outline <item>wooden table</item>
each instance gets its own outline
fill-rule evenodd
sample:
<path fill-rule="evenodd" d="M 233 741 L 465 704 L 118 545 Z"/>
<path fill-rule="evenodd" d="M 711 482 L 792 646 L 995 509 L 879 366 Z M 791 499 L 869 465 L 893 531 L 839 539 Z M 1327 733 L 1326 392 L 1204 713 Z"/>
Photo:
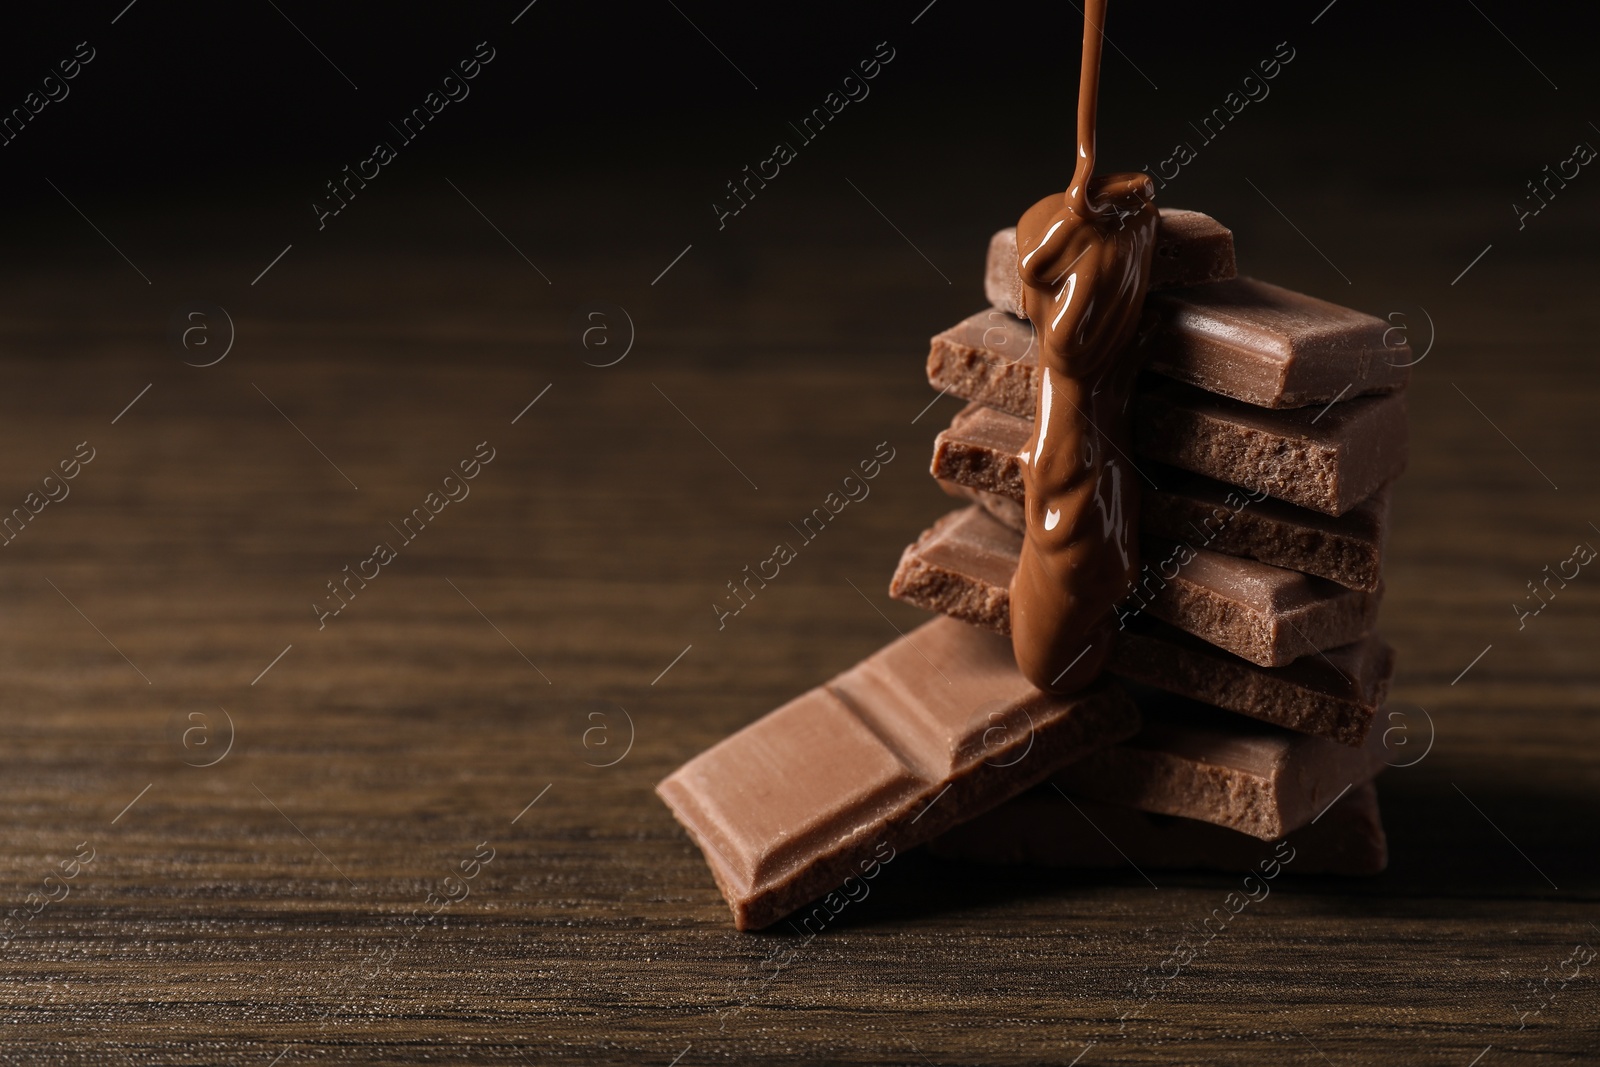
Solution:
<path fill-rule="evenodd" d="M 740 233 L 704 238 L 652 286 L 687 237 L 669 227 L 597 252 L 499 187 L 477 198 L 529 258 L 521 260 L 438 183 L 417 182 L 336 237 L 305 238 L 255 286 L 248 283 L 287 237 L 152 254 L 134 272 L 83 226 L 4 268 L 0 506 L 14 507 L 84 441 L 94 457 L 0 552 L 0 791 L 3 906 L 30 916 L 0 955 L 0 1061 L 126 1063 L 469 1062 L 1212 1063 L 1575 1062 L 1600 1048 L 1594 968 L 1559 986 L 1574 945 L 1600 946 L 1600 763 L 1595 750 L 1600 581 L 1585 571 L 1520 631 L 1510 605 L 1581 540 L 1599 544 L 1592 314 L 1532 238 L 1447 283 L 1487 237 L 1472 232 L 1386 254 L 1378 238 L 1405 206 L 1363 201 L 1359 233 L 1327 248 L 1358 283 L 1348 287 L 1248 188 L 1198 202 L 1234 225 L 1251 271 L 1377 312 L 1404 311 L 1420 352 L 1425 306 L 1439 337 L 1411 387 L 1412 463 L 1398 494 L 1382 626 L 1402 656 L 1391 705 L 1423 759 L 1380 782 L 1393 864 L 1373 880 L 1285 879 L 1125 1026 L 1131 987 L 1233 889 L 1233 877 L 1052 874 L 961 866 L 910 854 L 888 869 L 877 892 L 815 940 L 735 933 L 701 858 L 651 791 L 660 777 L 705 746 L 880 646 L 922 616 L 884 595 L 899 549 L 949 504 L 924 474 L 932 436 L 958 407 L 922 382 L 926 337 L 975 308 L 984 234 L 1007 220 L 974 197 L 941 223 L 932 194 L 885 203 L 914 249 L 835 180 L 795 183 L 788 203 Z M 723 630 L 710 604 L 882 440 L 897 456 L 873 487 Z M 226 306 L 238 340 L 213 367 L 226 327 L 212 312 L 209 349 L 173 347 L 167 321 L 191 297 Z M 464 459 L 493 456 L 411 542 L 395 529 Z M 627 325 L 609 311 L 610 348 L 577 344 L 590 299 L 625 307 L 638 336 L 619 363 Z M 361 568 L 340 612 L 327 584 Z"/>

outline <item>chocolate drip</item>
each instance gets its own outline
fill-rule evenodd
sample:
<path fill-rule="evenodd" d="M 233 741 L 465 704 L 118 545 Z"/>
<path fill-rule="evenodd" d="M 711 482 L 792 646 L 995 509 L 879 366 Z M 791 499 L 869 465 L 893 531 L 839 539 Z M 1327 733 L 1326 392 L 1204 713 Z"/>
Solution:
<path fill-rule="evenodd" d="M 1025 492 L 1025 539 L 1011 587 L 1013 649 L 1020 670 L 1038 688 L 1062 694 L 1080 690 L 1098 675 L 1110 651 L 1116 626 L 1113 608 L 1137 575 L 1137 490 L 1128 458 L 1131 399 L 1138 358 L 1131 344 L 1150 278 L 1157 218 L 1153 183 L 1144 173 L 1094 175 L 1097 98 L 1106 0 L 1087 0 L 1078 108 L 1078 152 L 1071 187 L 1037 202 L 1018 222 L 1017 235 L 1024 308 L 1039 337 L 1040 386 L 1034 433 L 1021 457 Z"/>

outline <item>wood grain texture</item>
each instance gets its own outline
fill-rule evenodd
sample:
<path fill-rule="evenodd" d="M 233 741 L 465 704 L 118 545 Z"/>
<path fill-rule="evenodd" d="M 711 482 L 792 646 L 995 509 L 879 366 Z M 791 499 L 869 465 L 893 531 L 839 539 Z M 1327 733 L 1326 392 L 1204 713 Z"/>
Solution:
<path fill-rule="evenodd" d="M 1424 258 L 1441 344 L 1414 372 L 1412 465 L 1396 494 L 1382 629 L 1401 657 L 1390 705 L 1426 757 L 1379 780 L 1393 866 L 1371 881 L 1283 878 L 1147 1004 L 1132 993 L 1236 886 L 1234 877 L 1051 874 L 977 868 L 906 854 L 820 937 L 736 934 L 699 855 L 651 792 L 660 777 L 717 739 L 859 659 L 922 617 L 884 594 L 899 551 L 949 503 L 925 473 L 933 435 L 957 407 L 921 381 L 926 339 L 981 301 L 982 225 L 918 239 L 958 284 L 950 289 L 858 203 L 796 189 L 812 218 L 855 212 L 821 238 L 785 229 L 692 253 L 654 289 L 647 282 L 677 250 L 668 239 L 599 268 L 571 250 L 541 257 L 547 286 L 471 219 L 440 222 L 436 191 L 401 211 L 426 236 L 416 249 L 329 239 L 247 287 L 265 258 L 155 259 L 152 294 L 92 236 L 75 235 L 39 267 L 7 266 L 0 368 L 0 505 L 10 507 L 85 439 L 95 460 L 0 553 L 0 893 L 14 910 L 84 841 L 96 858 L 0 952 L 0 1061 L 36 1063 L 1070 1063 L 1226 1063 L 1426 1063 L 1576 1062 L 1600 1045 L 1594 970 L 1587 970 L 1517 1030 L 1531 993 L 1579 944 L 1600 945 L 1600 760 L 1595 753 L 1600 581 L 1586 571 L 1520 632 L 1509 604 L 1578 541 L 1600 542 L 1591 421 L 1600 392 L 1587 316 L 1573 304 L 1513 322 L 1447 281 L 1465 257 Z M 849 508 L 720 631 L 710 604 L 883 441 L 897 450 L 867 499 Z M 482 440 L 496 457 L 324 630 L 310 607 Z M 1220 202 L 1253 271 L 1338 300 L 1343 287 L 1260 202 Z M 162 334 L 171 309 L 197 292 L 213 292 L 238 320 L 238 347 L 215 368 L 184 367 Z M 596 292 L 629 308 L 640 337 L 616 367 L 585 367 L 572 340 L 572 311 Z M 418 928 L 404 921 L 481 847 L 494 849 L 461 899 Z M 1475 268 L 1510 300 L 1538 296 L 1552 268 L 1512 259 Z M 1347 298 L 1377 312 L 1397 285 L 1377 250 L 1359 267 L 1390 281 Z"/>

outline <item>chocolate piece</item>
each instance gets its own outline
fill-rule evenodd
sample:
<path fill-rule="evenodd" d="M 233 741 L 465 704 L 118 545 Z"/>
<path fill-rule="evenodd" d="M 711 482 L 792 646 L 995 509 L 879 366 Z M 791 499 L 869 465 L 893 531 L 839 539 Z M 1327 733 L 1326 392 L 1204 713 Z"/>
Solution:
<path fill-rule="evenodd" d="M 1021 536 L 977 508 L 966 508 L 943 515 L 904 550 L 888 589 L 890 597 L 1010 636 L 1010 584 L 1021 545 Z"/>
<path fill-rule="evenodd" d="M 1119 622 L 1148 613 L 1263 667 L 1285 666 L 1301 656 L 1351 643 L 1371 632 L 1382 594 L 1350 590 L 1319 578 L 1178 543 L 1147 542 L 1138 589 L 1119 607 Z"/>
<path fill-rule="evenodd" d="M 1403 344 L 1385 345 L 1388 327 L 1381 319 L 1252 279 L 1241 279 L 1198 288 L 1157 293 L 1147 298 L 1138 341 L 1148 371 L 1259 407 L 1296 408 L 1403 389 L 1409 378 L 1410 350 Z M 971 316 L 931 339 L 928 378 L 935 387 L 1026 417 L 1033 417 L 1037 351 L 1031 324 L 993 308 Z"/>
<path fill-rule="evenodd" d="M 1211 217 L 1200 212 L 1171 208 L 1160 208 L 1154 256 L 1149 284 L 1151 291 L 1230 280 L 1236 276 L 1235 250 L 1231 231 Z M 1016 233 L 1015 226 L 995 232 L 990 242 L 986 261 L 985 294 L 994 307 L 1019 318 L 1023 317 Z"/>
<path fill-rule="evenodd" d="M 1148 541 L 1139 581 L 1117 608 L 1117 622 L 1124 627 L 1145 615 L 1169 623 L 1263 667 L 1284 666 L 1303 655 L 1348 644 L 1368 634 L 1375 619 L 1381 594 L 1350 590 L 1318 578 L 1202 549 Z M 889 589 L 892 597 L 1002 633 L 1010 632 L 1009 577 L 1020 549 L 1020 537 L 977 506 L 947 514 L 904 551 Z"/>
<path fill-rule="evenodd" d="M 1406 413 L 1403 393 L 1333 404 L 1318 420 L 1310 409 L 1269 412 L 1208 395 L 1168 381 L 1139 395 L 1135 432 L 1136 454 L 1335 517 L 1346 514 L 1403 471 L 1406 460 Z M 1031 421 L 975 403 L 960 411 L 937 439 L 931 472 L 936 477 L 1021 500 L 1023 494 L 1019 456 L 1033 429 Z M 1148 487 L 1156 473 L 1141 466 Z"/>
<path fill-rule="evenodd" d="M 997 865 L 1027 865 L 1081 869 L 1117 869 L 1131 866 L 1141 872 L 1198 869 L 1229 872 L 1268 870 L 1279 855 L 1260 839 L 1206 822 L 1156 814 L 1081 799 L 1071 800 L 1048 784 L 1032 790 L 967 823 L 953 828 L 927 846 L 932 854 L 949 859 Z M 1291 874 L 1359 876 L 1378 874 L 1387 866 L 1387 845 L 1374 786 L 1370 783 L 1354 787 L 1316 822 L 1289 833 L 1285 839 L 1293 851 L 1281 870 Z"/>
<path fill-rule="evenodd" d="M 1308 408 L 1269 412 L 1168 381 L 1140 393 L 1134 440 L 1138 454 L 1333 516 L 1345 514 L 1403 471 L 1407 460 L 1406 406 L 1404 393 L 1347 400 L 1319 410 Z"/>
<path fill-rule="evenodd" d="M 1386 538 L 1390 491 L 1386 485 L 1344 516 L 1332 517 L 1268 498 L 1248 501 L 1238 490 L 1204 477 L 1149 462 L 1140 466 L 1159 483 L 1160 488 L 1144 487 L 1141 499 L 1141 529 L 1146 533 L 1198 545 L 1220 552 L 1326 578 L 1348 588 L 1375 591 L 1380 583 L 1382 550 Z M 1021 532 L 1022 504 L 1013 498 L 939 478 L 940 486 L 951 496 L 977 503 L 1008 528 Z"/>
<path fill-rule="evenodd" d="M 1252 405 L 1273 408 L 1293 408 L 1404 388 L 1410 376 L 1411 350 L 1402 341 L 1391 347 L 1384 342 L 1391 329 L 1383 319 L 1253 279 L 1241 278 L 1223 284 L 1162 294 L 1147 301 L 1141 344 L 1149 370 Z"/>
<path fill-rule="evenodd" d="M 926 370 L 929 383 L 941 391 L 1031 420 L 1037 407 L 1037 340 L 1031 323 L 989 308 L 932 337 Z"/>
<path fill-rule="evenodd" d="M 1161 208 L 1152 276 L 1152 289 L 1167 289 L 1226 281 L 1236 276 L 1235 247 L 1231 230 L 1203 212 L 1173 208 Z"/>
<path fill-rule="evenodd" d="M 973 488 L 942 477 L 935 477 L 936 481 L 947 495 L 979 506 L 998 522 L 1015 532 L 1021 533 L 1024 519 L 1022 502 L 1005 495 L 981 489 Z"/>
<path fill-rule="evenodd" d="M 1021 280 L 1017 268 L 1018 253 L 1015 226 L 996 231 L 990 239 L 986 256 L 984 286 L 985 295 L 994 309 L 1019 318 L 1025 317 L 1022 308 Z"/>
<path fill-rule="evenodd" d="M 774 711 L 692 759 L 659 784 L 657 791 L 702 850 L 740 930 L 763 927 L 847 881 L 871 875 L 898 850 L 910 848 L 1024 790 L 1087 751 L 1132 736 L 1139 724 L 1133 703 L 1115 683 L 1105 682 L 1069 699 L 1037 692 L 1017 671 L 1007 641 L 948 619 L 935 619 L 826 683 Z"/>
<path fill-rule="evenodd" d="M 956 414 L 949 427 L 938 434 L 929 471 L 936 479 L 1006 497 L 1021 504 L 1024 494 L 1021 472 L 1020 453 L 1026 446 L 1032 427 L 1028 420 L 974 402 Z"/>
<path fill-rule="evenodd" d="M 1067 794 L 1159 814 L 1185 817 L 1227 827 L 1271 841 L 1311 822 L 1348 789 L 1367 783 L 1383 769 L 1387 756 L 1380 731 L 1371 732 L 1362 748 L 1351 748 L 1161 693 L 1139 701 L 1145 724 L 1135 738 L 1092 754 L 1062 769 L 1051 779 Z"/>
<path fill-rule="evenodd" d="M 1282 667 L 1261 667 L 1163 623 L 1146 620 L 1119 632 L 1108 669 L 1119 676 L 1293 730 L 1353 746 L 1364 744 L 1377 712 L 1386 697 L 1394 666 L 1394 650 L 1376 634 L 1324 652 L 1306 655 Z"/>
<path fill-rule="evenodd" d="M 1142 496 L 1142 530 L 1146 533 L 1200 545 L 1216 551 L 1326 578 L 1353 590 L 1374 591 L 1380 586 L 1382 554 L 1387 532 L 1390 492 L 1387 484 L 1341 516 L 1334 517 L 1267 497 L 1239 506 L 1246 498 L 1237 490 L 1218 481 L 1151 463 L 1143 466 L 1161 488 L 1145 486 Z"/>

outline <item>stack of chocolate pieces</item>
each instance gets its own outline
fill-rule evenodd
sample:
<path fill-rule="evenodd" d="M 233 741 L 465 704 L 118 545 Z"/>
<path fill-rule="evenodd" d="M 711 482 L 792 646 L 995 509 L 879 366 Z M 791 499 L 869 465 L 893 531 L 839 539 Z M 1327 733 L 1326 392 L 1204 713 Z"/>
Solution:
<path fill-rule="evenodd" d="M 1077 866 L 1232 867 L 1263 840 L 1301 834 L 1299 870 L 1357 874 L 1383 869 L 1386 852 L 1372 780 L 1385 764 L 1382 731 L 1372 729 L 1393 672 L 1394 652 L 1375 632 L 1390 485 L 1406 465 L 1407 348 L 1390 340 L 1383 320 L 1259 281 L 1237 277 L 1231 231 L 1201 213 L 1164 209 L 1139 338 L 1144 370 L 1135 398 L 1132 464 L 1141 480 L 1141 572 L 1117 612 L 1120 633 L 1107 669 L 1130 683 L 1146 724 L 1139 734 L 1061 769 L 1040 789 L 950 833 L 935 846 L 942 854 L 973 859 Z M 931 471 L 948 493 L 971 503 L 940 520 L 904 551 L 890 595 L 1005 636 L 1010 633 L 1009 586 L 1023 541 L 1023 484 L 1019 455 L 1030 439 L 1039 384 L 1034 329 L 1022 315 L 1015 230 L 1007 229 L 990 242 L 985 288 L 992 306 L 934 337 L 927 367 L 931 385 L 970 403 L 937 438 Z"/>
<path fill-rule="evenodd" d="M 1382 321 L 1235 275 L 1232 233 L 1200 213 L 1163 210 L 1141 340 L 1148 370 L 1137 399 L 1135 464 L 1142 478 L 1143 574 L 1117 613 L 1122 625 L 1108 675 L 1067 698 L 1038 691 L 1018 670 L 1009 635 L 1009 582 L 1020 548 L 1022 486 L 1016 453 L 1028 441 L 1039 375 L 1030 326 L 1020 315 L 1015 231 L 1001 231 L 992 242 L 985 285 L 993 307 L 935 337 L 927 369 L 933 386 L 971 402 L 938 438 L 932 473 L 968 506 L 947 515 L 905 551 L 890 593 L 941 615 L 695 757 L 658 785 L 658 792 L 701 849 L 740 929 L 762 928 L 786 916 L 813 933 L 870 890 L 869 882 L 903 850 L 932 840 L 943 854 L 979 860 L 1085 866 L 1244 868 L 1268 852 L 1263 842 L 1290 836 L 1295 870 L 1367 874 L 1385 865 L 1385 845 L 1371 781 L 1384 764 L 1381 732 L 1371 728 L 1392 673 L 1393 653 L 1373 632 L 1389 484 L 1405 466 L 1404 349 L 1385 346 Z"/>

